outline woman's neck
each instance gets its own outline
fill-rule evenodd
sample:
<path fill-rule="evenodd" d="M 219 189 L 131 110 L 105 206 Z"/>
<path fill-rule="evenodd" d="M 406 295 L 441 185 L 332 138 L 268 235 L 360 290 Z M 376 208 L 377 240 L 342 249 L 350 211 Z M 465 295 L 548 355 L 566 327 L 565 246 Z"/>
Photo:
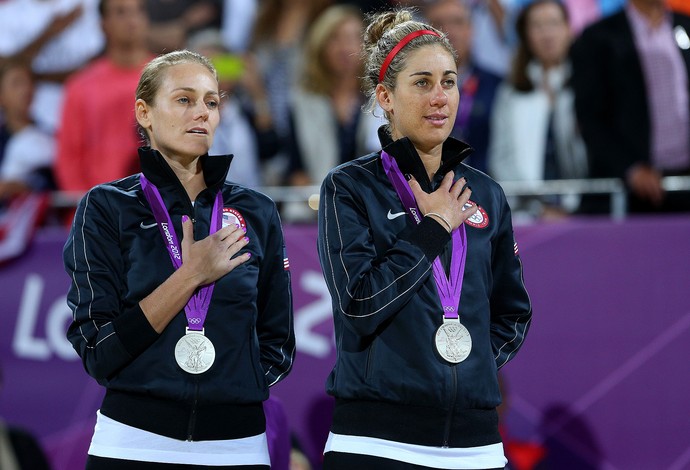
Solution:
<path fill-rule="evenodd" d="M 183 159 L 164 157 L 186 191 L 191 200 L 194 201 L 200 192 L 206 188 L 206 185 L 201 165 L 200 157 L 197 157 L 190 161 Z"/>
<path fill-rule="evenodd" d="M 436 145 L 436 146 L 425 149 L 420 148 L 417 144 L 413 143 L 414 147 L 422 162 L 426 171 L 426 172 L 430 182 L 438 170 L 442 162 L 442 153 L 443 143 Z M 394 141 L 404 137 L 392 127 L 391 132 L 391 136 Z"/>
<path fill-rule="evenodd" d="M 439 169 L 442 162 L 441 145 L 428 152 L 423 152 L 417 148 L 417 151 L 424 166 L 428 177 L 431 182 L 436 173 Z"/>

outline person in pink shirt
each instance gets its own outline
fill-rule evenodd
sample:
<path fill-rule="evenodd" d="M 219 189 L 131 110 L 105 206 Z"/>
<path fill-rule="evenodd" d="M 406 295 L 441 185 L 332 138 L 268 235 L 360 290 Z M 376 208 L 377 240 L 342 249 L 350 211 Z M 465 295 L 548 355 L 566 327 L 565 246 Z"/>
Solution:
<path fill-rule="evenodd" d="M 131 102 L 143 67 L 153 56 L 147 49 L 148 18 L 143 0 L 102 0 L 99 5 L 106 42 L 106 48 L 103 55 L 75 75 L 67 82 L 62 116 L 57 138 L 57 153 L 55 171 L 58 188 L 65 191 L 85 191 L 98 184 L 121 178 L 137 171 L 138 159 L 137 152 L 140 142 L 132 112 Z"/>
<path fill-rule="evenodd" d="M 690 212 L 690 191 L 665 191 L 662 178 L 666 176 L 690 176 L 690 83 L 688 71 L 690 64 L 690 17 L 669 10 L 665 0 L 629 0 L 624 9 L 587 27 L 573 45 L 571 52 L 573 71 L 572 81 L 575 94 L 575 107 L 580 129 L 587 147 L 592 178 L 621 178 L 628 190 L 628 207 L 631 212 Z M 610 206 L 608 198 L 583 198 L 584 212 L 606 212 Z"/>

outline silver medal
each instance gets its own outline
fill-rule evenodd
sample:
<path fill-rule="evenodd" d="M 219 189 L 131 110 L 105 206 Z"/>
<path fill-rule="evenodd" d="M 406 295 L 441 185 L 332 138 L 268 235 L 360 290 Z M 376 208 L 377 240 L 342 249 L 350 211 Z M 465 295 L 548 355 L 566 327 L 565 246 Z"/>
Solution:
<path fill-rule="evenodd" d="M 470 334 L 466 327 L 457 320 L 448 320 L 444 319 L 444 323 L 439 327 L 435 335 L 435 346 L 442 358 L 451 363 L 459 363 L 465 360 L 470 354 L 472 347 L 472 342 Z"/>
<path fill-rule="evenodd" d="M 211 367 L 214 362 L 216 353 L 213 344 L 203 333 L 203 331 L 195 331 L 187 329 L 186 334 L 179 339 L 175 347 L 175 358 L 179 366 L 186 372 L 193 374 L 200 374 L 205 372 Z"/>

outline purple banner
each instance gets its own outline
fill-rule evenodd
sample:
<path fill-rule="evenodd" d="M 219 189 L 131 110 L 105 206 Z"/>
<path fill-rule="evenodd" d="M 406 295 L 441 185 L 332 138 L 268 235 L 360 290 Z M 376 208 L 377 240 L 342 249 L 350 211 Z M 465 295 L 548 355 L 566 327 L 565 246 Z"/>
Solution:
<path fill-rule="evenodd" d="M 530 333 L 518 357 L 503 369 L 507 400 L 503 414 L 504 432 L 511 449 L 522 449 L 521 458 L 527 458 L 530 448 L 551 469 L 637 469 L 660 468 L 678 470 L 690 468 L 690 402 L 687 398 L 690 380 L 683 363 L 690 353 L 687 337 L 690 333 L 690 217 L 670 218 L 639 218 L 618 223 L 603 219 L 584 219 L 516 228 L 516 236 L 525 268 L 525 280 L 533 302 L 534 317 Z M 45 229 L 37 234 L 25 256 L 0 266 L 1 312 L 4 327 L 0 331 L 4 382 L 0 395 L 0 416 L 9 423 L 27 429 L 39 438 L 55 470 L 70 470 L 82 468 L 103 390 L 85 373 L 64 332 L 72 317 L 64 299 L 70 282 L 62 267 L 61 250 L 67 233 L 60 229 Z M 320 451 L 327 432 L 332 401 L 324 394 L 324 383 L 335 356 L 329 295 L 322 277 L 316 253 L 316 228 L 312 226 L 289 226 L 285 228 L 293 280 L 298 355 L 291 375 L 272 390 L 285 406 L 288 418 L 309 457 L 318 467 Z"/>

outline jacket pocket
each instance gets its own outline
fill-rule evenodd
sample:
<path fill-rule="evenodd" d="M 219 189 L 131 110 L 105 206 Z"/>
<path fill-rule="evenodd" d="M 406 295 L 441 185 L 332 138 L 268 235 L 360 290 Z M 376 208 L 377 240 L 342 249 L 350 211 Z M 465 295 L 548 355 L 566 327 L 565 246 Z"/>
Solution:
<path fill-rule="evenodd" d="M 259 389 L 263 389 L 266 385 L 262 383 L 265 381 L 262 375 L 257 372 L 259 370 L 263 371 L 263 367 L 260 360 L 260 350 L 258 338 L 256 334 L 256 330 L 254 325 L 251 325 L 249 331 L 249 339 L 251 363 L 251 367 L 253 372 L 256 384 Z"/>

